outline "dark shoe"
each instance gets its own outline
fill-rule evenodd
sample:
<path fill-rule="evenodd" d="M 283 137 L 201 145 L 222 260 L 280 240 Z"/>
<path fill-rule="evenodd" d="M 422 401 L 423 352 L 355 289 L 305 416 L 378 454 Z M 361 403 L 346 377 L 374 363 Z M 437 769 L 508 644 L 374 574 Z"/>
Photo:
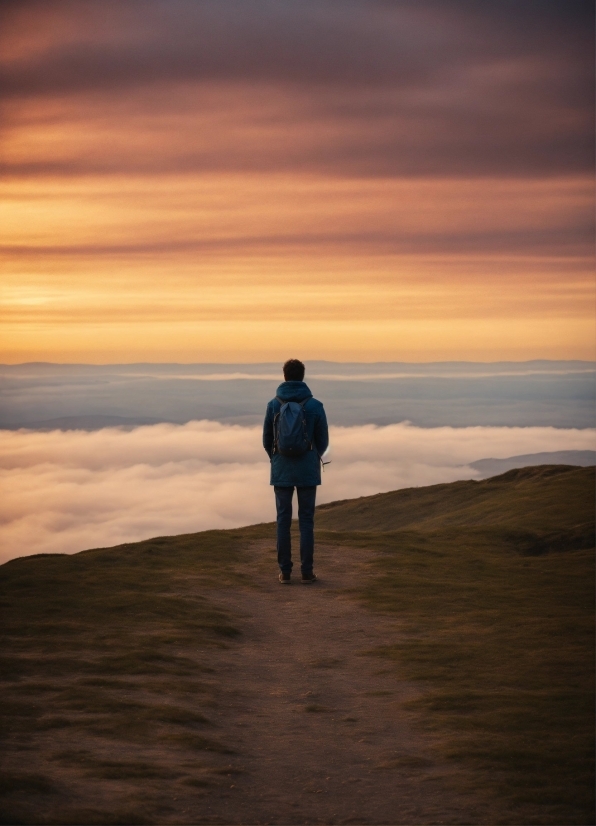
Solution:
<path fill-rule="evenodd" d="M 280 572 L 279 577 L 279 582 L 282 584 L 291 584 L 291 575 L 290 573 L 286 573 Z"/>
<path fill-rule="evenodd" d="M 313 583 L 317 581 L 317 578 L 313 571 L 309 573 L 302 573 L 302 577 L 301 579 L 302 583 L 307 584 Z"/>

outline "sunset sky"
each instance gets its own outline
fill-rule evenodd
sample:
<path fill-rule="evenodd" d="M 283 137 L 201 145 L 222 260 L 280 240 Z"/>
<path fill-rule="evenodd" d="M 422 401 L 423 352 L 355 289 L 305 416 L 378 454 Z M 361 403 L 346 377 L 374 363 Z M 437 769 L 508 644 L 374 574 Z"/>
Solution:
<path fill-rule="evenodd" d="M 348 361 L 594 359 L 592 3 L 584 1 L 406 0 L 90 0 L 19 2 L 0 5 L 2 327 L 0 362 L 267 362 L 291 356 Z"/>

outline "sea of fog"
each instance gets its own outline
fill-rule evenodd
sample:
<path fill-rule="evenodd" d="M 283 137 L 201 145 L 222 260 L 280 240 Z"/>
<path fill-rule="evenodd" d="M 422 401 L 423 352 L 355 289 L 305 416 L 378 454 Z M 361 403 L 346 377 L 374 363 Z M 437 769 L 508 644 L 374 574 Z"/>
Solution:
<path fill-rule="evenodd" d="M 240 526 L 275 518 L 267 457 L 261 446 L 261 422 L 266 402 L 273 396 L 280 377 L 279 365 L 113 365 L 105 366 L 30 364 L 0 367 L 0 470 L 4 492 L 0 505 L 0 561 L 35 553 L 68 553 L 161 535 Z M 594 425 L 595 364 L 588 362 L 542 362 L 519 363 L 363 364 L 309 363 L 306 379 L 316 396 L 324 402 L 331 423 L 331 446 L 318 501 L 322 503 L 395 489 L 486 476 L 507 468 L 507 463 L 482 464 L 482 460 L 560 452 L 553 461 L 589 462 L 596 444 Z"/>

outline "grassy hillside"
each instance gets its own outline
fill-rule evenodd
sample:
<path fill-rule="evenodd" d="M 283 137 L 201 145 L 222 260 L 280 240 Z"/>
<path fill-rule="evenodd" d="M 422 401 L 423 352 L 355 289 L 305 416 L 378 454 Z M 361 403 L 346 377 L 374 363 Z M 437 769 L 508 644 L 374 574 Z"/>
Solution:
<path fill-rule="evenodd" d="M 500 823 L 593 823 L 594 653 L 594 469 L 547 466 L 511 471 L 493 479 L 405 490 L 318 507 L 318 540 L 338 550 L 348 567 L 352 551 L 367 559 L 368 575 L 354 580 L 352 594 L 363 608 L 394 615 L 400 632 L 371 651 L 400 680 L 415 680 L 423 694 L 409 709 L 432 735 L 438 752 L 461 768 L 461 791 L 480 788 L 500 802 Z M 1 653 L 4 772 L 0 792 L 0 823 L 162 823 L 173 810 L 156 808 L 156 800 L 210 787 L 234 772 L 235 746 L 213 722 L 213 711 L 226 703 L 225 691 L 211 671 L 212 652 L 223 646 L 242 646 L 242 619 L 217 607 L 211 596 L 216 588 L 233 594 L 233 586 L 251 587 L 255 539 L 274 547 L 274 525 L 157 539 L 67 556 L 40 556 L 13 560 L 0 568 Z M 107 778 L 133 784 L 119 802 L 90 796 L 87 809 L 74 809 L 69 800 Z"/>
<path fill-rule="evenodd" d="M 449 758 L 472 767 L 471 787 L 480 780 L 501 797 L 506 812 L 501 823 L 593 823 L 594 807 L 594 468 L 544 466 L 511 471 L 492 479 L 404 490 L 322 506 L 319 511 L 320 538 L 378 552 L 372 564 L 377 576 L 356 590 L 367 607 L 392 614 L 401 621 L 401 640 L 389 641 L 374 653 L 393 663 L 398 677 L 412 679 L 425 687 L 424 697 L 412 705 L 423 725 L 436 733 L 438 748 Z"/>
<path fill-rule="evenodd" d="M 4 757 L 0 782 L 0 823 L 146 823 L 155 821 L 155 795 L 172 788 L 204 787 L 217 782 L 218 773 L 226 770 L 233 748 L 221 739 L 210 718 L 222 692 L 210 666 L 213 648 L 227 645 L 240 633 L 229 617 L 208 598 L 213 585 L 234 586 L 240 577 L 233 570 L 240 557 L 242 544 L 238 535 L 213 531 L 195 535 L 159 538 L 113 548 L 92 550 L 73 555 L 43 555 L 13 560 L 0 567 L 0 606 L 2 625 L 0 652 L 0 701 Z M 106 781 L 118 781 L 137 789 L 108 799 L 98 792 Z M 87 799 L 86 808 L 72 808 L 75 799 Z"/>
<path fill-rule="evenodd" d="M 404 489 L 353 500 L 335 502 L 317 507 L 317 526 L 322 529 L 356 531 L 387 531 L 411 528 L 420 529 L 436 529 L 451 526 L 473 527 L 490 525 L 542 533 L 571 529 L 594 520 L 594 468 L 556 465 L 548 465 L 511 470 L 499 476 L 480 481 L 464 481 L 418 488 Z"/>

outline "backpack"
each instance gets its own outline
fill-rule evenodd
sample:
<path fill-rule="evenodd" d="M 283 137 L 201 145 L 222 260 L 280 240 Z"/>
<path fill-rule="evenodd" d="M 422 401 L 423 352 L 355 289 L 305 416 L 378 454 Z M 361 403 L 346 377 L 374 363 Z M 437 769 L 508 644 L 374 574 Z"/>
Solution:
<path fill-rule="evenodd" d="M 299 457 L 309 450 L 313 450 L 313 445 L 308 436 L 307 426 L 304 411 L 304 406 L 309 399 L 302 402 L 285 402 L 276 397 L 281 405 L 279 412 L 275 415 L 273 425 L 274 437 L 273 452 L 289 457 Z"/>

